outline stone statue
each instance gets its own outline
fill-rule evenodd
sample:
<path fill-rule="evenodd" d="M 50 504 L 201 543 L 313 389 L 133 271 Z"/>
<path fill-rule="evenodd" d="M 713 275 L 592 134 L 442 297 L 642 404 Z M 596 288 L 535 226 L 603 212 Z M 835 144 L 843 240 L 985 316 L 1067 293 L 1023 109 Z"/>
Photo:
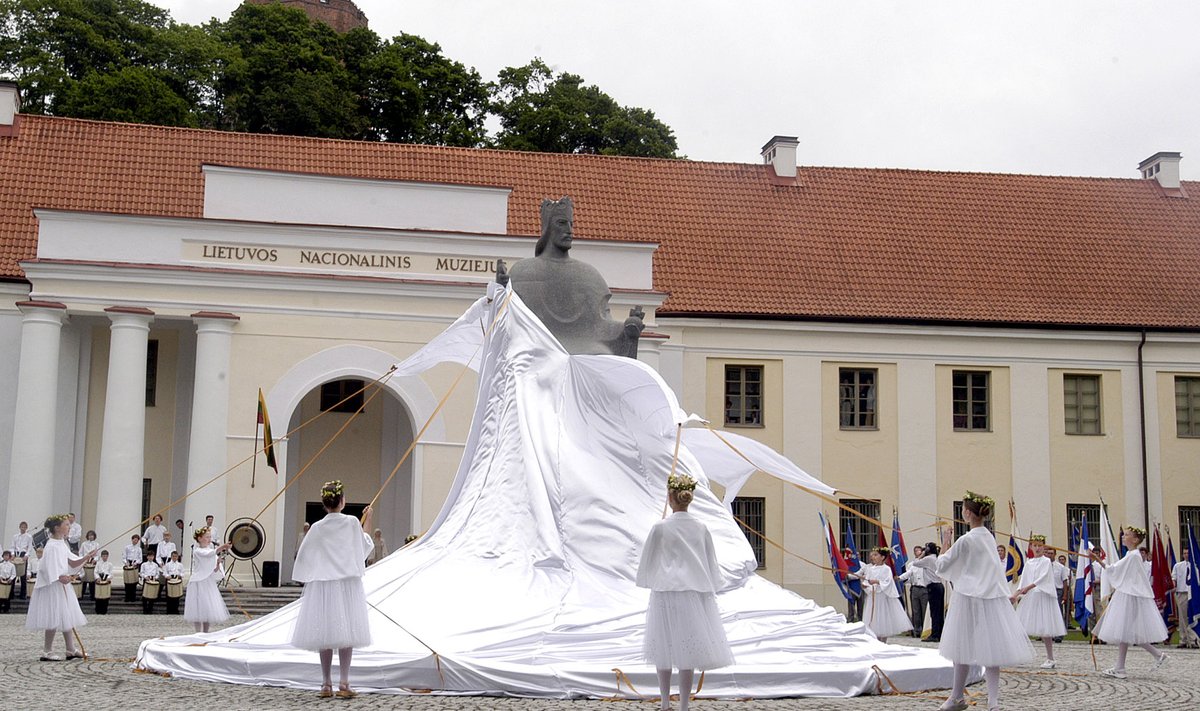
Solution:
<path fill-rule="evenodd" d="M 609 305 L 612 293 L 596 268 L 569 256 L 573 238 L 573 204 L 569 196 L 556 201 L 543 200 L 541 207 L 541 236 L 535 248 L 535 256 L 517 261 L 508 272 L 502 260 L 497 263 L 497 281 L 502 284 L 511 283 L 514 290 L 571 354 L 609 354 L 636 358 L 639 337 L 644 327 L 644 313 L 640 307 L 633 309 L 623 323 L 611 320 Z"/>

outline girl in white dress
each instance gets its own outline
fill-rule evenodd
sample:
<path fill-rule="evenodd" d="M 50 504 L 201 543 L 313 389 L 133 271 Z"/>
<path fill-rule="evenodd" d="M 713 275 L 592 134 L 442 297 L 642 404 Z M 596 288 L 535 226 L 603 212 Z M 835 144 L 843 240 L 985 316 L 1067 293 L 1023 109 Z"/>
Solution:
<path fill-rule="evenodd" d="M 1126 679 L 1126 657 L 1130 645 L 1140 646 L 1155 658 L 1153 669 L 1159 669 L 1167 660 L 1167 654 L 1158 652 L 1151 644 L 1168 639 L 1168 631 L 1156 605 L 1152 588 L 1138 546 L 1145 540 L 1146 530 L 1131 526 L 1124 528 L 1123 541 L 1129 552 L 1116 564 L 1108 564 L 1098 558 L 1093 561 L 1104 569 L 1102 580 L 1105 589 L 1115 590 L 1093 633 L 1104 642 L 1118 645 L 1116 665 L 1103 671 L 1104 675 L 1120 679 Z"/>
<path fill-rule="evenodd" d="M 26 630 L 44 630 L 44 649 L 41 661 L 60 661 L 64 658 L 51 653 L 55 633 L 61 631 L 64 639 L 67 659 L 80 659 L 84 656 L 76 650 L 73 637 L 74 628 L 86 625 L 86 619 L 72 590 L 68 587 L 72 582 L 71 568 L 77 569 L 94 556 L 94 552 L 73 560 L 64 538 L 69 524 L 67 515 L 60 514 L 48 517 L 44 524 L 51 536 L 44 548 L 36 583 L 28 606 Z"/>
<path fill-rule="evenodd" d="M 343 483 L 336 480 L 324 484 L 320 493 L 326 516 L 311 526 L 298 551 L 294 566 L 293 578 L 305 585 L 291 642 L 293 646 L 319 652 L 323 678 L 319 697 L 353 698 L 357 694 L 350 689 L 349 680 L 353 648 L 368 646 L 371 642 L 367 603 L 362 582 L 366 560 L 374 548 L 370 531 L 372 508 L 365 509 L 363 522 L 341 513 L 345 505 Z M 334 694 L 331 681 L 332 656 L 334 648 L 338 650 L 340 679 L 339 690 Z"/>
<path fill-rule="evenodd" d="M 991 498 L 967 491 L 963 500 L 963 515 L 970 528 L 968 533 L 952 543 L 949 525 L 942 529 L 943 553 L 937 559 L 937 575 L 953 584 L 953 592 L 938 652 L 954 663 L 954 681 L 950 696 L 939 711 L 963 711 L 969 707 L 964 697 L 966 679 L 972 665 L 984 667 L 989 709 L 998 709 L 1000 665 L 1022 663 L 1032 658 L 1032 649 L 1009 598 L 1010 594 L 1003 567 L 998 557 L 994 535 L 982 524 L 995 506 Z"/>
<path fill-rule="evenodd" d="M 898 589 L 895 584 L 891 569 L 887 562 L 891 555 L 890 548 L 881 547 L 870 550 L 868 558 L 870 563 L 857 572 L 849 575 L 863 580 L 863 589 L 866 596 L 863 613 L 863 620 L 880 641 L 886 642 L 889 637 L 912 629 L 912 624 L 905 612 L 901 603 Z"/>
<path fill-rule="evenodd" d="M 193 572 L 186 589 L 184 613 L 184 619 L 193 624 L 197 633 L 209 633 L 211 624 L 225 621 L 229 616 L 227 608 L 217 587 L 219 577 L 220 563 L 219 555 L 232 547 L 232 543 L 226 543 L 215 549 L 212 545 L 212 530 L 206 526 L 195 530 L 193 535 L 196 545 L 193 550 Z"/>
<path fill-rule="evenodd" d="M 1053 650 L 1054 638 L 1065 636 L 1066 630 L 1059 605 L 1053 561 L 1044 555 L 1046 539 L 1044 535 L 1031 535 L 1030 542 L 1034 554 L 1026 563 L 1020 579 L 1020 586 L 1011 599 L 1017 605 L 1017 615 L 1027 635 L 1041 637 L 1046 653 L 1046 661 L 1041 664 L 1041 669 L 1056 669 Z"/>
<path fill-rule="evenodd" d="M 671 475 L 668 479 L 668 502 L 673 513 L 653 526 L 644 545 L 635 584 L 651 590 L 648 606 L 644 647 L 645 660 L 656 667 L 661 697 L 661 709 L 669 709 L 672 669 L 679 669 L 679 711 L 687 711 L 691 694 L 694 671 L 713 669 L 733 664 L 733 658 L 714 595 L 723 585 L 711 535 L 702 521 L 687 512 L 697 482 L 688 475 Z"/>

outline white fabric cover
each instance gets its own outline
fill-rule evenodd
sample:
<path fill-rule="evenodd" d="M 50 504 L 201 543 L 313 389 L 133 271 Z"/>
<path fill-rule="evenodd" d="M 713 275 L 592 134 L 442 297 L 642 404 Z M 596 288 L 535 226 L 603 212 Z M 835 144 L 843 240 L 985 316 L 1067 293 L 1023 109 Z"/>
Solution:
<path fill-rule="evenodd" d="M 562 698 L 632 695 L 613 670 L 619 668 L 639 692 L 652 693 L 657 684 L 653 667 L 642 662 L 648 591 L 634 584 L 644 538 L 663 514 L 677 423 L 686 419 L 660 377 L 642 362 L 610 356 L 570 356 L 516 297 L 496 286 L 446 331 L 398 367 L 397 375 L 409 375 L 448 359 L 480 368 L 476 409 L 462 460 L 443 508 L 422 538 L 367 569 L 364 578 L 373 644 L 355 652 L 352 680 L 356 690 L 397 693 L 421 689 L 448 694 L 494 694 Z M 950 686 L 951 666 L 931 650 L 883 644 L 832 608 L 822 607 L 757 576 L 755 559 L 742 531 L 709 487 L 709 474 L 722 476 L 727 455 L 706 459 L 717 447 L 692 446 L 693 439 L 716 438 L 708 431 L 686 431 L 677 469 L 699 480 L 690 512 L 711 531 L 720 573 L 716 600 L 737 664 L 707 673 L 702 694 L 719 698 L 858 695 L 887 687 L 871 667 L 876 664 L 904 691 Z M 317 655 L 289 646 L 299 606 L 294 603 L 266 616 L 219 632 L 144 641 L 138 655 L 141 666 L 186 678 L 315 689 L 320 679 Z M 478 346 L 500 306 L 506 306 L 482 349 Z M 792 465 L 792 474 L 832 492 Z"/>

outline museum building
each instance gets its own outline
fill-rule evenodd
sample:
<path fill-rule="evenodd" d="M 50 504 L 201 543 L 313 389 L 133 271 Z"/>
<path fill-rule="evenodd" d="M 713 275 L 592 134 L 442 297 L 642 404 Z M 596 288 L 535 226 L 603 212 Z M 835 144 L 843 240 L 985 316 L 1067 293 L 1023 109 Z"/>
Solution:
<path fill-rule="evenodd" d="M 378 503 L 376 521 L 392 549 L 433 520 L 445 499 L 470 425 L 476 377 L 449 363 L 417 376 L 386 378 L 388 367 L 413 353 L 483 296 L 497 264 L 532 256 L 542 199 L 570 195 L 575 202 L 575 256 L 597 267 L 612 289 L 614 319 L 639 306 L 647 313 L 638 357 L 658 370 L 689 412 L 770 445 L 841 492 L 844 505 L 889 522 L 896 508 L 910 545 L 932 538 L 933 515 L 951 516 L 967 488 L 1015 502 L 1020 524 L 1065 547 L 1069 520 L 1097 521 L 1102 494 L 1114 523 L 1200 523 L 1200 184 L 1179 181 L 1179 153 L 1156 153 L 1125 179 L 799 166 L 796 139 L 776 135 L 762 149 L 762 162 L 740 164 L 404 145 L 234 133 L 21 115 L 15 84 L 0 83 L 0 380 L 0 533 L 69 509 L 108 542 L 157 509 L 190 531 L 211 513 L 221 531 L 238 519 L 256 516 L 266 535 L 257 562 L 281 561 L 286 582 L 302 525 L 319 515 L 319 483 L 341 477 L 354 503 L 367 503 L 412 448 Z M 874 527 L 762 472 L 743 489 L 734 513 L 782 548 L 817 561 L 825 554 L 817 510 L 869 545 Z M 764 576 L 823 603 L 840 599 L 824 572 L 750 533 Z M 261 388 L 274 428 L 278 474 L 252 453 L 261 445 L 256 405 Z"/>

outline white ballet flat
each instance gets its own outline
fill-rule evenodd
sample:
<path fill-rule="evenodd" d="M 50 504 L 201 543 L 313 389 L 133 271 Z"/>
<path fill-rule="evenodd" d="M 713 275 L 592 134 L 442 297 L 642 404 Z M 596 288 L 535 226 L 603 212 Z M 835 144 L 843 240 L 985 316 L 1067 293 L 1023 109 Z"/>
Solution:
<path fill-rule="evenodd" d="M 969 705 L 964 698 L 954 701 L 956 700 L 947 700 L 943 705 L 939 707 L 938 711 L 965 711 L 968 709 Z"/>

